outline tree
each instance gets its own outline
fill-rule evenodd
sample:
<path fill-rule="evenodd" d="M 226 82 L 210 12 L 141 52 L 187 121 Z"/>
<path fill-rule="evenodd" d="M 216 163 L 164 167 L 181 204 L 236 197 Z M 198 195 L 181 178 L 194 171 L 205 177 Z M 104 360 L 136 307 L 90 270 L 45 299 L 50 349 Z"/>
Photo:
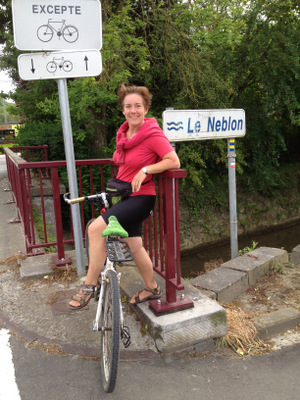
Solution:
<path fill-rule="evenodd" d="M 0 96 L 0 122 L 18 122 L 13 112 L 15 111 L 15 105 L 10 103 L 6 101 Z"/>
<path fill-rule="evenodd" d="M 11 29 L 11 21 L 12 17 L 11 16 L 11 1 L 9 0 L 1 0 L 0 3 L 0 27 L 1 25 L 0 34 L 0 44 L 4 44 L 6 41 L 6 35 Z"/>
<path fill-rule="evenodd" d="M 147 85 L 154 96 L 150 114 L 160 120 L 163 109 L 172 106 L 179 109 L 244 108 L 246 112 L 247 130 L 246 137 L 237 143 L 239 173 L 247 173 L 258 189 L 265 192 L 278 184 L 278 173 L 279 163 L 289 151 L 289 157 L 297 154 L 299 121 L 299 46 L 297 34 L 300 30 L 299 21 L 299 3 L 293 0 L 188 0 L 104 0 L 102 4 L 103 14 L 103 72 L 98 78 L 74 79 L 68 81 L 70 104 L 74 138 L 90 147 L 84 147 L 87 157 L 95 151 L 107 154 L 107 149 L 114 140 L 116 130 L 123 119 L 117 102 L 116 91 L 122 82 Z M 14 97 L 29 131 L 31 122 L 55 121 L 59 125 L 60 119 L 56 82 L 21 82 L 17 76 L 16 59 L 18 53 L 12 45 L 11 25 L 4 26 L 0 28 L 2 37 L 6 39 L 5 54 L 0 63 L 2 68 L 7 68 L 19 85 Z M 188 170 L 187 187 L 193 187 L 200 191 L 201 187 L 213 183 L 222 173 L 226 164 L 226 141 L 183 143 L 177 146 L 183 164 Z M 6 17 L 1 8 L 0 17 Z"/>

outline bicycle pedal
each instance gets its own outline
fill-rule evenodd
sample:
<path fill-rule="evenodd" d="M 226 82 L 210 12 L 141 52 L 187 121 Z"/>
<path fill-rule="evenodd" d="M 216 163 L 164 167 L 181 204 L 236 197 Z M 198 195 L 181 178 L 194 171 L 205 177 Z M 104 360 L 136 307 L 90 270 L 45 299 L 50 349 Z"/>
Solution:
<path fill-rule="evenodd" d="M 128 327 L 126 326 L 125 325 L 121 331 L 121 338 L 124 348 L 128 348 L 130 346 L 131 342 L 130 332 Z"/>

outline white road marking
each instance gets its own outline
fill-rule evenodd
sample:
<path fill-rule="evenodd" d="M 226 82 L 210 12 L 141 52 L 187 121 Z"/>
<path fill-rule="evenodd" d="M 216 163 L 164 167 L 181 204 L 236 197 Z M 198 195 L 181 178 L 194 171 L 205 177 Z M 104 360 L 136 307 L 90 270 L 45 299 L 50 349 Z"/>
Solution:
<path fill-rule="evenodd" d="M 0 400 L 21 400 L 18 388 L 16 383 L 12 353 L 9 341 L 10 338 L 9 331 L 5 329 L 1 329 L 0 332 L 0 375 L 1 379 L 0 392 Z"/>

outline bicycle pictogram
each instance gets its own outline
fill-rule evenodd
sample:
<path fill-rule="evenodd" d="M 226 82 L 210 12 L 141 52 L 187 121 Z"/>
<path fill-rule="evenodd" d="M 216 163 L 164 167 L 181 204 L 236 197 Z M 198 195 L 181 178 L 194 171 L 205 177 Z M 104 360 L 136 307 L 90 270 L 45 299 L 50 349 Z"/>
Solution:
<path fill-rule="evenodd" d="M 53 60 L 48 63 L 47 62 L 46 68 L 49 73 L 55 73 L 57 69 L 58 68 L 66 72 L 71 72 L 73 68 L 73 65 L 71 61 L 67 60 L 64 59 L 64 57 L 58 58 L 53 57 Z"/>
<path fill-rule="evenodd" d="M 55 21 L 51 19 L 48 19 L 48 23 L 40 26 L 37 30 L 37 35 L 38 39 L 44 42 L 49 42 L 53 38 L 55 34 L 56 34 L 60 40 L 61 36 L 66 42 L 73 43 L 78 40 L 79 36 L 79 31 L 75 26 L 66 24 L 66 20 Z"/>

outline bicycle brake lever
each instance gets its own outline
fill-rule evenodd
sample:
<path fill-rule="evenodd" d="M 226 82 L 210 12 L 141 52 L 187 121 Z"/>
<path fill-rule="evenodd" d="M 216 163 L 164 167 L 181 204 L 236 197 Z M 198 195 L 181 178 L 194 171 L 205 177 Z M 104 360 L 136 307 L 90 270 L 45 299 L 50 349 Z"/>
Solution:
<path fill-rule="evenodd" d="M 107 210 L 109 208 L 109 204 L 107 199 L 106 197 L 106 193 L 102 192 L 101 195 L 102 200 L 103 200 L 104 206 Z"/>

